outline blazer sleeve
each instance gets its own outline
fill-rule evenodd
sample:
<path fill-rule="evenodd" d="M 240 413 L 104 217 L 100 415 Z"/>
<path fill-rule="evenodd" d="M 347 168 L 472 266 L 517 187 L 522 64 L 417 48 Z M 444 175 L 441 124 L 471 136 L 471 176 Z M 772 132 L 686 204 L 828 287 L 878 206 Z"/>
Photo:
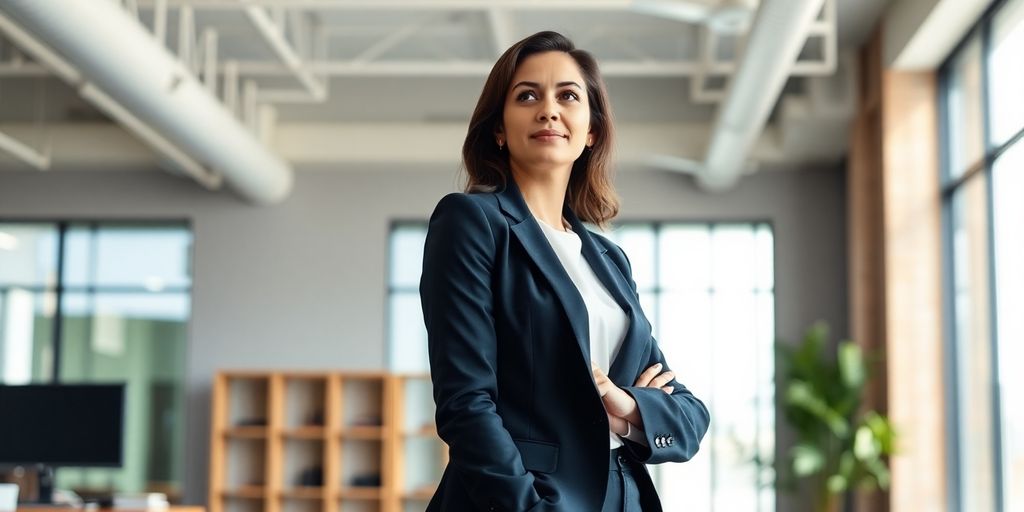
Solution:
<path fill-rule="evenodd" d="M 424 250 L 423 267 L 419 290 L 427 334 L 430 369 L 435 403 L 438 434 L 449 447 L 449 463 L 464 484 L 476 509 L 514 511 L 546 509 L 534 485 L 535 476 L 524 468 L 520 454 L 496 409 L 495 401 L 497 396 L 496 365 L 497 340 L 494 326 L 491 275 L 497 245 L 484 211 L 472 197 L 454 192 L 441 199 L 430 218 Z"/>
<path fill-rule="evenodd" d="M 693 395 L 684 385 L 674 379 L 669 383 L 674 389 L 671 395 L 659 388 L 629 386 L 621 388 L 636 400 L 643 423 L 643 430 L 648 446 L 626 439 L 623 443 L 636 460 L 648 464 L 657 464 L 667 462 L 684 462 L 689 460 L 697 453 L 701 441 L 708 429 L 710 421 L 709 412 L 704 403 Z M 663 364 L 662 371 L 670 371 L 670 367 L 659 347 L 656 339 L 651 338 L 652 347 L 649 359 L 641 368 L 647 368 L 656 363 Z M 632 277 L 631 265 L 624 251 L 615 245 L 626 263 L 627 277 L 634 295 L 639 300 L 636 284 Z"/>

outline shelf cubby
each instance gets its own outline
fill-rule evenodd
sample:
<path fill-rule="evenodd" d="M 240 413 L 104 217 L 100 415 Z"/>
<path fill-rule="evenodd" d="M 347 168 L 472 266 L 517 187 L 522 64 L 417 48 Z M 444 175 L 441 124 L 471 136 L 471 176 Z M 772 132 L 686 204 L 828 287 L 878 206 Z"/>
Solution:
<path fill-rule="evenodd" d="M 350 439 L 346 438 L 341 441 L 341 478 L 339 485 L 342 490 L 367 489 L 377 490 L 385 486 L 382 470 L 383 452 L 383 439 Z"/>
<path fill-rule="evenodd" d="M 352 376 L 341 379 L 342 398 L 342 431 L 373 428 L 382 428 L 384 424 L 385 406 L 385 390 L 386 384 L 383 379 L 363 376 Z"/>
<path fill-rule="evenodd" d="M 283 441 L 283 454 L 281 479 L 279 483 L 279 488 L 286 491 L 314 488 L 321 490 L 324 486 L 325 467 L 324 460 L 324 440 L 315 438 L 290 437 L 286 435 Z"/>
<path fill-rule="evenodd" d="M 225 496 L 222 505 L 223 512 L 264 512 L 265 507 L 263 498 L 256 498 L 229 496 Z"/>
<path fill-rule="evenodd" d="M 291 375 L 284 378 L 285 393 L 284 400 L 284 428 L 291 430 L 304 431 L 324 430 L 326 423 L 326 394 L 328 379 L 326 375 Z"/>
<path fill-rule="evenodd" d="M 266 484 L 266 468 L 265 464 L 266 456 L 266 444 L 264 439 L 230 438 L 226 444 L 226 464 L 225 489 L 229 491 L 237 491 L 257 489 L 262 489 Z"/>
<path fill-rule="evenodd" d="M 255 375 L 239 374 L 227 376 L 227 389 L 229 405 L 227 421 L 225 427 L 234 429 L 239 428 L 266 427 L 268 420 L 268 379 Z"/>

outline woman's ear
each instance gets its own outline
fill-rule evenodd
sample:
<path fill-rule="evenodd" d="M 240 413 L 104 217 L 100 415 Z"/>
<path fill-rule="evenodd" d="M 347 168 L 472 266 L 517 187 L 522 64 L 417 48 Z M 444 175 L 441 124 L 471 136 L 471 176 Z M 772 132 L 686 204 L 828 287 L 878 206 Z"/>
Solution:
<path fill-rule="evenodd" d="M 499 147 L 504 146 L 505 142 L 505 136 L 502 125 L 498 125 L 495 129 L 494 134 L 495 140 Z"/>

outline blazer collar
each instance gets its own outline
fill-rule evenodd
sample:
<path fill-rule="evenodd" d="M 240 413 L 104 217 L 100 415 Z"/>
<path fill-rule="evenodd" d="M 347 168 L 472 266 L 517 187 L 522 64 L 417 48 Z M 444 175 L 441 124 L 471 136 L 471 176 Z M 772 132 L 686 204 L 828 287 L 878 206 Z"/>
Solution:
<path fill-rule="evenodd" d="M 509 176 L 505 187 L 496 193 L 500 208 L 516 222 L 511 225 L 511 230 L 554 290 L 566 313 L 582 353 L 588 372 L 590 367 L 589 317 L 586 306 L 578 290 L 561 263 L 528 207 L 514 179 Z M 621 385 L 632 385 L 635 378 L 636 359 L 640 357 L 647 340 L 630 338 L 640 335 L 639 307 L 625 277 L 605 255 L 608 249 L 594 238 L 565 201 L 563 205 L 563 214 L 576 234 L 581 238 L 583 256 L 604 286 L 626 314 L 628 319 L 628 328 L 625 340 L 610 369 L 605 369 L 613 380 Z"/>
<path fill-rule="evenodd" d="M 533 217 L 514 179 L 509 176 L 506 186 L 496 193 L 501 209 L 510 216 L 518 223 Z M 589 248 L 602 255 L 607 252 L 606 248 L 591 237 L 589 232 L 583 225 L 569 205 L 567 201 L 563 201 L 563 215 L 569 221 L 572 228 L 581 238 L 585 251 Z"/>

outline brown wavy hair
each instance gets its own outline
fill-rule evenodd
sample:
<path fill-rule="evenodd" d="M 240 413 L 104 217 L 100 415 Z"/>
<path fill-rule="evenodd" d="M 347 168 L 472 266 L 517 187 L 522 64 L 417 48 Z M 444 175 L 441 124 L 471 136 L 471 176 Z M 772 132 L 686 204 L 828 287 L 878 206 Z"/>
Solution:
<path fill-rule="evenodd" d="M 502 123 L 506 96 L 517 68 L 523 60 L 534 54 L 552 51 L 564 52 L 572 57 L 578 65 L 586 83 L 590 112 L 590 128 L 594 135 L 593 148 L 584 151 L 572 166 L 566 196 L 569 206 L 580 219 L 607 230 L 609 221 L 619 213 L 619 199 L 611 181 L 611 166 L 613 139 L 612 115 L 606 88 L 596 61 L 589 52 L 576 48 L 571 40 L 557 32 L 543 31 L 519 41 L 504 52 L 490 71 L 471 119 L 462 152 L 464 167 L 468 176 L 464 192 L 492 192 L 506 186 L 511 176 L 508 151 L 501 151 L 495 141 L 495 134 Z"/>

